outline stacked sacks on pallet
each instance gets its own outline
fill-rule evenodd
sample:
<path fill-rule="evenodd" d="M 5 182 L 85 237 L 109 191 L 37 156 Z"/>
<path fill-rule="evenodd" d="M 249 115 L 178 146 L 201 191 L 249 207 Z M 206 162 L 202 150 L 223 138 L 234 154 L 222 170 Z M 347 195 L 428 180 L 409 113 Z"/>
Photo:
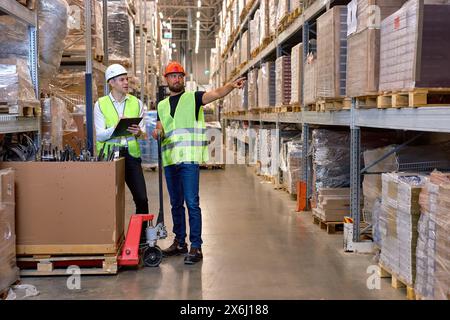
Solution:
<path fill-rule="evenodd" d="M 421 210 L 421 214 L 418 225 L 418 231 L 419 235 L 417 243 L 416 256 L 416 270 L 415 293 L 423 299 L 437 299 L 444 300 L 449 299 L 450 290 L 449 288 L 450 270 L 449 249 L 450 245 L 449 240 L 450 229 L 449 225 L 450 217 L 450 174 L 434 171 L 428 178 L 420 194 L 419 201 Z"/>

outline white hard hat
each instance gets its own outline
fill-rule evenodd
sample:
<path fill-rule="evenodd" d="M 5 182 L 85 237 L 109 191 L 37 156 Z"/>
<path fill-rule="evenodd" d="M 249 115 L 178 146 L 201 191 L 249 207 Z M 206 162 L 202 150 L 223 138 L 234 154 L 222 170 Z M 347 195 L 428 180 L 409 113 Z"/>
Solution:
<path fill-rule="evenodd" d="M 106 69 L 105 76 L 107 82 L 111 79 L 120 75 L 126 74 L 128 73 L 127 71 L 122 65 L 118 64 L 112 64 Z"/>

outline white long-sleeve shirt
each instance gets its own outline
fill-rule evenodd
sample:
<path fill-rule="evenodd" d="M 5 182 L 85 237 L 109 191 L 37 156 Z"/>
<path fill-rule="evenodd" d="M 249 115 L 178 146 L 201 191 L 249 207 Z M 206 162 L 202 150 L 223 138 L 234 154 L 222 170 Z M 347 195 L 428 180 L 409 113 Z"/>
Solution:
<path fill-rule="evenodd" d="M 99 106 L 99 102 L 97 101 L 94 107 L 94 119 L 96 131 L 96 140 L 102 142 L 108 140 L 111 136 L 115 128 L 113 127 L 106 129 L 105 118 Z M 108 94 L 119 116 L 119 118 L 123 116 L 126 100 L 128 100 L 128 95 L 120 102 L 115 99 L 111 93 Z M 144 111 L 144 107 L 142 102 L 138 98 L 140 108 L 139 117 L 143 117 Z M 145 133 L 145 124 L 142 120 L 139 125 L 143 133 Z"/>

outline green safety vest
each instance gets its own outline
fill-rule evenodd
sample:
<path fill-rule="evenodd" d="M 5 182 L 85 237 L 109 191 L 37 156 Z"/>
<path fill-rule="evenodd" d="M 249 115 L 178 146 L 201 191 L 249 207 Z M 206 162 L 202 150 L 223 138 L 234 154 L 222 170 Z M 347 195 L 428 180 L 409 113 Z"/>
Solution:
<path fill-rule="evenodd" d="M 202 163 L 208 161 L 208 152 L 206 132 L 206 128 L 204 119 L 203 108 L 201 107 L 199 113 L 197 122 L 195 112 L 195 92 L 184 92 L 180 98 L 173 118 L 170 113 L 170 106 L 169 97 L 163 100 L 159 103 L 157 108 L 159 116 L 164 132 L 164 137 L 161 145 L 163 166 L 167 166 L 183 162 L 187 162 Z"/>
<path fill-rule="evenodd" d="M 99 154 L 105 144 L 104 154 L 107 154 L 109 150 L 111 150 L 113 146 L 125 146 L 125 143 L 128 145 L 128 153 L 135 158 L 139 158 L 141 154 L 139 143 L 134 135 L 131 134 L 124 136 L 127 142 L 122 142 L 122 137 L 111 139 L 104 141 L 96 141 L 97 153 Z M 116 126 L 119 121 L 119 115 L 113 104 L 112 99 L 108 96 L 104 96 L 98 99 L 100 109 L 105 118 L 106 129 Z M 129 118 L 140 116 L 140 109 L 139 100 L 135 97 L 131 95 L 127 95 L 127 99 L 125 103 L 123 116 Z"/>

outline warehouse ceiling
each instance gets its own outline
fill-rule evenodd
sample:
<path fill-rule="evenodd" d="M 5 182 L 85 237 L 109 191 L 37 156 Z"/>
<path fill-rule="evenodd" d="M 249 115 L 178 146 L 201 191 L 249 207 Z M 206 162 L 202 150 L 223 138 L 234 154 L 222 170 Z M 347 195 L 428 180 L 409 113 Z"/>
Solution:
<path fill-rule="evenodd" d="M 195 41 L 196 24 L 197 16 L 197 12 L 200 12 L 200 41 L 210 40 L 214 40 L 215 36 L 219 28 L 219 17 L 218 15 L 222 7 L 222 0 L 201 0 L 201 7 L 198 7 L 198 0 L 159 0 L 158 4 L 159 8 L 158 9 L 163 15 L 163 20 L 166 21 L 170 20 L 172 23 L 173 40 L 177 41 L 190 39 L 191 41 Z"/>

